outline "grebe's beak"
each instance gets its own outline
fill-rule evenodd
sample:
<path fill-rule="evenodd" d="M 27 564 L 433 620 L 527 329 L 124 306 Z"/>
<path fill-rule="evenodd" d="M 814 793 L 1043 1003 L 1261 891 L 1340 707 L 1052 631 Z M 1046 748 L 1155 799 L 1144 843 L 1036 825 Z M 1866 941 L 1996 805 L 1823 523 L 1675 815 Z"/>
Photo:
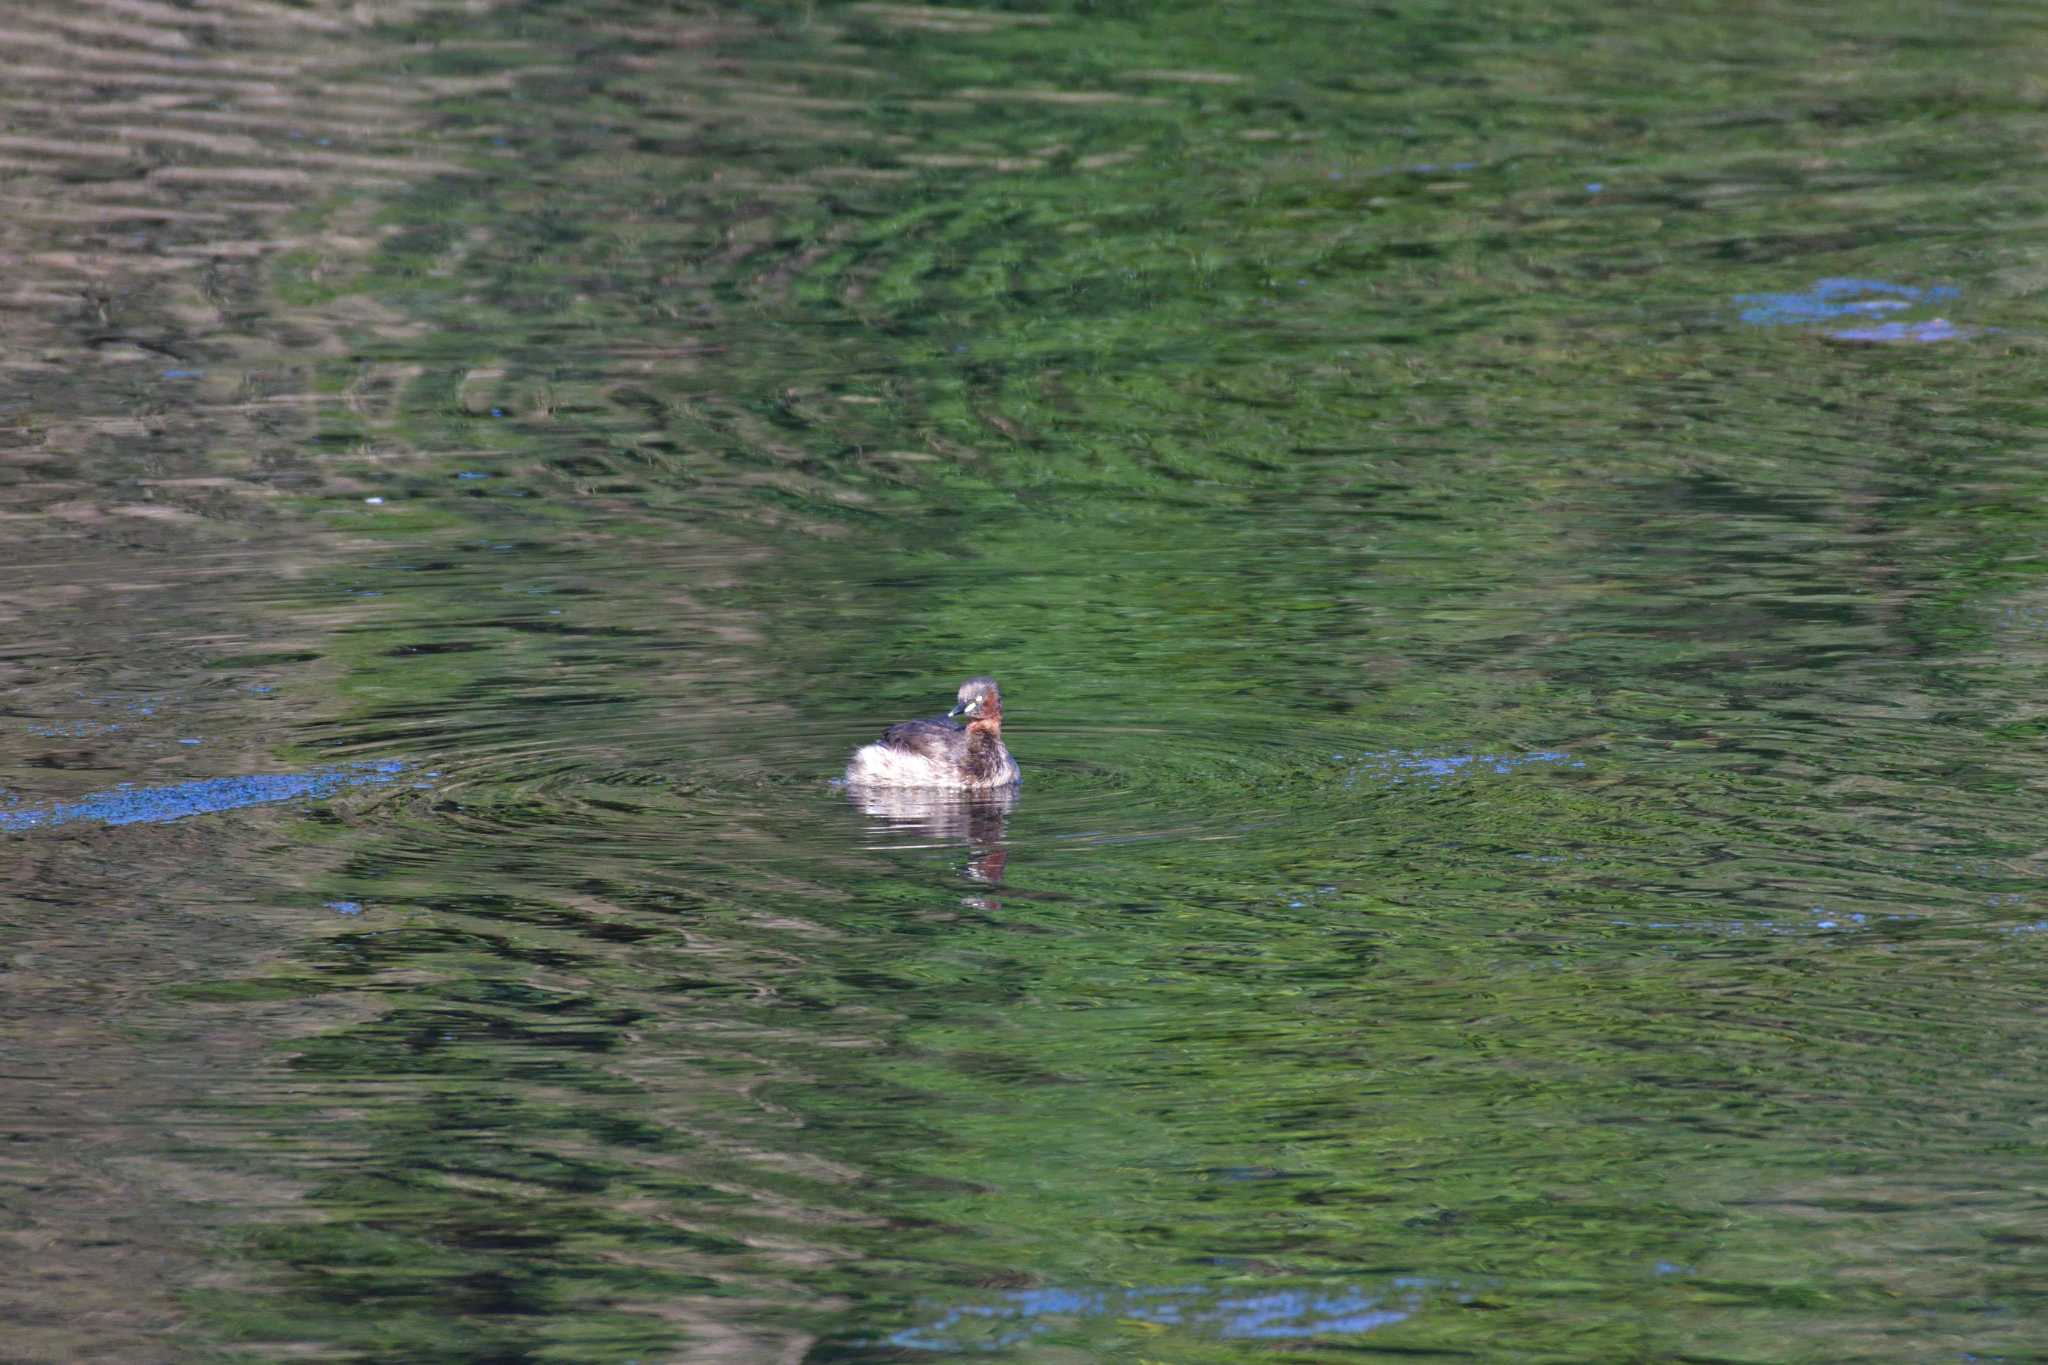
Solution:
<path fill-rule="evenodd" d="M 971 718 L 979 714 L 979 697 L 968 701 L 958 703 L 948 714 L 949 719 L 959 717 L 964 715 Z"/>

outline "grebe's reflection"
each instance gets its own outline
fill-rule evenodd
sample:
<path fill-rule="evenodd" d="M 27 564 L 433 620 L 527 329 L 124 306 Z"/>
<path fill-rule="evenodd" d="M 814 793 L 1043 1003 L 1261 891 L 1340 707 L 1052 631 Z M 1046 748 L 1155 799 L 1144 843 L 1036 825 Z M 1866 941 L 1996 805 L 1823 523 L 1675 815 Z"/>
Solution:
<path fill-rule="evenodd" d="M 993 885 L 1001 882 L 1006 858 L 1003 842 L 1006 820 L 1019 798 L 1016 785 L 978 791 L 849 784 L 846 789 L 851 800 L 880 830 L 916 836 L 942 844 L 966 843 L 972 855 L 964 870 L 969 877 Z"/>

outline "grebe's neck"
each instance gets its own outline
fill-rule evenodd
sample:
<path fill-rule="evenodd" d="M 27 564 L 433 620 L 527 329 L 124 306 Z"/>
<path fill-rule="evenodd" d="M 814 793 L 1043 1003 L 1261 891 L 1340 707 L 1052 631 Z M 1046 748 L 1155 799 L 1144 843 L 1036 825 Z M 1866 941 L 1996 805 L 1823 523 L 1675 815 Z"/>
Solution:
<path fill-rule="evenodd" d="M 968 728 L 964 768 L 979 782 L 990 782 L 996 779 L 1007 760 L 1007 753 L 1000 739 L 1000 716 L 977 719 Z"/>

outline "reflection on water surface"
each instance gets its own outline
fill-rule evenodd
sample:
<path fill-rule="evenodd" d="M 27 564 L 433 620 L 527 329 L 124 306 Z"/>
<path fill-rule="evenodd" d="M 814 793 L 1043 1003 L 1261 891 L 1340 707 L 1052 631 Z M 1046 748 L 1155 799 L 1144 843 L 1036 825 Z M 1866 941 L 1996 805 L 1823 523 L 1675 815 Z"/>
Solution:
<path fill-rule="evenodd" d="M 7 1112 L 16 1115 L 0 1302 L 28 1359 L 302 1354 L 376 1360 L 882 1360 L 995 1349 L 1020 1359 L 1231 1360 L 1385 1350 L 1537 1359 L 2021 1357 L 2041 1338 L 2032 1058 L 2039 1050 L 2039 426 L 2034 395 L 2039 13 L 1992 7 L 1963 24 L 1909 7 L 1564 8 L 668 6 L 28 7 L 1 40 L 23 77 L 0 153 L 12 191 L 3 620 Z M 1029 788 L 969 801 L 834 787 L 850 746 L 981 668 L 1004 678 Z"/>
<path fill-rule="evenodd" d="M 973 855 L 965 870 L 970 877 L 990 883 L 1000 883 L 1006 860 L 1004 837 L 1007 822 L 1020 797 L 1016 785 L 968 792 L 936 791 L 927 789 L 849 784 L 844 787 L 853 805 L 872 822 L 875 831 L 893 841 L 907 837 L 947 845 L 967 844 Z"/>

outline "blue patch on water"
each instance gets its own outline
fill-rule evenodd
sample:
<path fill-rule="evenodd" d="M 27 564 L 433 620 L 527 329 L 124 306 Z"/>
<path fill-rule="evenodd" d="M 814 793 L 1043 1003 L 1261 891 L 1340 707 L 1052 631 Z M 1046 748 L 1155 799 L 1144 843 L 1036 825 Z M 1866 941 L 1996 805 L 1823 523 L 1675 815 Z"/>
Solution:
<path fill-rule="evenodd" d="M 328 901 L 325 907 L 340 914 L 350 916 L 359 915 L 363 909 L 362 903 L 348 900 Z"/>
<path fill-rule="evenodd" d="M 1840 340 L 1888 344 L 1923 344 L 1966 339 L 1986 329 L 1957 325 L 1943 318 L 1935 318 L 1924 322 L 1892 322 L 1863 327 L 1839 329 L 1829 334 Z"/>
<path fill-rule="evenodd" d="M 162 372 L 162 377 L 167 380 L 176 380 L 195 379 L 203 377 L 204 371 L 183 369 L 168 369 Z"/>
<path fill-rule="evenodd" d="M 1734 937 L 1761 936 L 1812 938 L 1816 936 L 1858 932 L 1884 925 L 1913 922 L 1920 917 L 1897 913 L 1876 914 L 1854 911 L 1832 911 L 1820 904 L 1778 919 L 1732 920 L 1710 918 L 1638 920 L 1615 917 L 1608 922 L 1616 928 L 1676 933 L 1694 937 Z"/>
<path fill-rule="evenodd" d="M 27 830 L 87 821 L 113 826 L 143 823 L 165 823 L 193 816 L 299 799 L 327 797 L 348 788 L 389 783 L 407 766 L 399 760 L 355 763 L 301 774 L 273 774 L 207 779 L 158 787 L 136 787 L 132 784 L 43 807 L 0 810 L 0 831 Z"/>
<path fill-rule="evenodd" d="M 1503 775 L 1536 764 L 1582 768 L 1586 765 L 1563 751 L 1544 751 L 1515 755 L 1460 754 L 1433 755 L 1420 751 L 1400 751 L 1396 750 L 1357 755 L 1344 783 L 1353 786 L 1361 775 L 1372 776 L 1395 786 L 1413 778 L 1439 782 L 1463 774 L 1485 771 Z M 1333 754 L 1333 759 L 1342 760 L 1342 754 Z"/>
<path fill-rule="evenodd" d="M 1940 284 L 1923 288 L 1875 279 L 1828 277 L 1799 292 L 1737 295 L 1742 322 L 1764 326 L 1793 326 L 1822 324 L 1848 319 L 1866 319 L 1960 298 L 1959 288 Z M 1893 321 L 1838 328 L 1825 334 L 1837 340 L 1881 344 L 1932 344 L 1966 339 L 1992 330 L 1959 324 L 1938 317 L 1921 321 Z"/>
<path fill-rule="evenodd" d="M 78 738 L 93 734 L 117 732 L 121 729 L 120 725 L 81 721 L 49 724 L 30 724 L 26 727 L 28 733 L 41 738 Z"/>
<path fill-rule="evenodd" d="M 1846 317 L 1868 317 L 1959 297 L 1961 290 L 1952 286 L 1935 286 L 1925 289 L 1874 279 L 1834 277 L 1820 279 L 1801 292 L 1737 295 L 1734 301 L 1745 306 L 1741 320 L 1758 325 L 1796 325 L 1823 322 Z"/>
<path fill-rule="evenodd" d="M 492 477 L 487 472 L 466 470 L 458 472 L 455 476 L 458 480 L 480 480 Z"/>
<path fill-rule="evenodd" d="M 1405 1277 L 1392 1281 L 1390 1293 L 1369 1294 L 1354 1287 L 1235 1293 L 1195 1286 L 1145 1289 L 1075 1290 L 1052 1288 L 1009 1291 L 989 1302 L 953 1307 L 928 1325 L 898 1331 L 887 1338 L 889 1346 L 932 1352 L 993 1351 L 1011 1347 L 1075 1318 L 1138 1322 L 1184 1329 L 1234 1340 L 1289 1340 L 1365 1333 L 1409 1319 L 1423 1307 L 1427 1281 Z"/>

